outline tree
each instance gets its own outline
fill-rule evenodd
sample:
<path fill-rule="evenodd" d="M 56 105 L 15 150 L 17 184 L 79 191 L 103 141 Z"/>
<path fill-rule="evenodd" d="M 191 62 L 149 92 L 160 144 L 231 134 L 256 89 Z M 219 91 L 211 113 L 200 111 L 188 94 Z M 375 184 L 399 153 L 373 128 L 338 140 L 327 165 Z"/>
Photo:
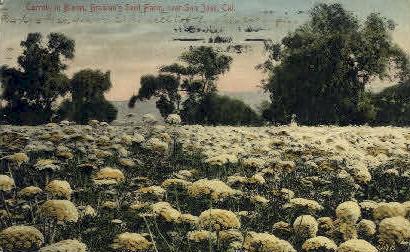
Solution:
<path fill-rule="evenodd" d="M 389 77 L 403 79 L 409 74 L 409 62 L 406 55 L 391 39 L 390 30 L 394 28 L 394 23 L 376 14 L 369 15 L 364 23 L 360 24 L 356 17 L 352 13 L 348 12 L 339 4 L 320 4 L 312 9 L 310 20 L 295 31 L 286 36 L 279 44 L 267 42 L 265 47 L 268 53 L 268 60 L 259 66 L 269 74 L 269 78 L 262 83 L 265 90 L 271 94 L 271 108 L 264 113 L 273 121 L 281 123 L 288 123 L 294 113 L 299 123 L 308 124 L 360 124 L 374 119 L 375 109 L 365 88 L 376 78 L 384 79 Z M 394 71 L 398 75 L 391 75 Z"/>
<path fill-rule="evenodd" d="M 377 124 L 387 124 L 401 126 L 406 126 L 410 125 L 410 80 L 406 81 L 385 89 L 381 92 L 374 95 L 375 105 L 377 109 L 377 116 L 375 120 Z"/>
<path fill-rule="evenodd" d="M 206 95 L 217 92 L 217 87 L 216 83 L 218 79 L 219 75 L 223 74 L 228 71 L 232 61 L 231 57 L 216 52 L 212 47 L 201 46 L 199 47 L 192 47 L 187 51 L 182 54 L 179 58 L 182 64 L 176 63 L 160 67 L 158 76 L 150 75 L 146 75 L 141 78 L 138 94 L 132 97 L 129 102 L 129 106 L 133 107 L 138 100 L 146 100 L 154 97 L 158 99 L 156 104 L 162 116 L 165 117 L 172 113 L 178 113 L 182 110 L 189 109 L 196 105 L 200 104 Z M 182 97 L 184 96 L 188 97 L 183 101 Z M 190 113 L 181 113 L 185 115 Z"/>
<path fill-rule="evenodd" d="M 94 119 L 101 121 L 111 122 L 116 119 L 117 113 L 118 112 L 114 105 L 107 101 L 104 96 L 104 93 L 108 91 L 112 86 L 110 78 L 110 71 L 104 73 L 98 70 L 85 69 L 75 73 L 70 82 L 70 86 L 71 100 L 65 100 L 60 107 L 57 116 L 58 120 L 67 119 L 83 124 L 88 123 L 89 120 Z"/>
<path fill-rule="evenodd" d="M 158 98 L 156 103 L 157 107 L 161 114 L 164 118 L 170 114 L 171 114 L 177 109 L 179 110 L 180 103 L 181 99 L 180 90 L 180 83 L 174 76 L 170 75 L 165 75 L 161 74 L 157 76 L 151 75 L 146 75 L 141 77 L 140 85 L 141 85 L 137 96 L 133 96 L 128 104 L 132 108 L 137 100 L 148 100 L 154 97 Z"/>
<path fill-rule="evenodd" d="M 75 48 L 75 42 L 62 34 L 58 33 L 50 33 L 48 36 L 48 42 L 44 44 L 40 33 L 29 33 L 25 41 L 20 44 L 23 50 L 22 55 L 18 57 L 18 68 L 13 68 L 3 65 L 0 70 L 0 78 L 3 91 L 2 97 L 6 102 L 3 113 L 7 121 L 14 124 L 27 124 L 34 125 L 49 122 L 54 112 L 53 106 L 58 98 L 64 96 L 68 91 L 68 77 L 63 73 L 67 66 L 64 62 L 65 59 L 73 59 Z"/>
<path fill-rule="evenodd" d="M 218 80 L 219 75 L 223 74 L 228 71 L 232 62 L 232 57 L 220 54 L 211 47 L 201 46 L 199 47 L 192 47 L 181 55 L 180 59 L 188 65 L 187 70 L 188 76 L 192 77 L 196 77 L 200 80 L 201 86 L 199 91 L 203 94 L 213 93 L 217 91 L 216 81 Z M 161 69 L 164 71 L 164 68 Z"/>

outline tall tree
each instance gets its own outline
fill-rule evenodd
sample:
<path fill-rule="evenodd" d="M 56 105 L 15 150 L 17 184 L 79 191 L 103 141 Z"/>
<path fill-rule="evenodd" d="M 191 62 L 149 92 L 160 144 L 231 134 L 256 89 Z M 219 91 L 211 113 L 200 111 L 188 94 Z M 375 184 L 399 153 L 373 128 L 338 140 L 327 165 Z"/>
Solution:
<path fill-rule="evenodd" d="M 133 107 L 137 100 L 146 100 L 154 97 L 157 98 L 157 107 L 160 111 L 161 115 L 165 118 L 168 114 L 179 112 L 200 103 L 204 97 L 217 91 L 217 84 L 218 77 L 228 71 L 232 61 L 231 57 L 216 52 L 212 47 L 201 46 L 199 47 L 192 47 L 187 51 L 182 53 L 179 59 L 182 62 L 163 66 L 159 70 L 160 74 L 158 76 L 150 75 L 143 76 L 140 82 L 141 86 L 137 95 L 130 98 L 129 106 Z M 185 100 L 182 99 L 183 96 L 187 96 Z"/>
<path fill-rule="evenodd" d="M 211 47 L 203 46 L 198 47 L 192 47 L 187 51 L 180 56 L 180 60 L 188 65 L 186 73 L 187 71 L 189 78 L 196 78 L 200 81 L 202 85 L 199 90 L 201 94 L 207 94 L 218 91 L 217 90 L 216 82 L 221 74 L 223 74 L 229 70 L 232 62 L 232 57 L 221 54 L 216 51 Z"/>
<path fill-rule="evenodd" d="M 279 44 L 267 43 L 266 48 L 269 56 L 267 61 L 259 66 L 269 74 L 268 79 L 263 82 L 264 89 L 271 94 L 271 107 L 267 113 L 273 122 L 288 123 L 294 113 L 299 123 L 310 124 L 337 123 L 341 124 L 362 123 L 373 119 L 375 115 L 374 107 L 365 88 L 376 78 L 383 79 L 389 77 L 406 78 L 409 72 L 409 62 L 407 56 L 392 40 L 390 33 L 394 28 L 394 23 L 376 14 L 369 15 L 364 23 L 360 24 L 357 18 L 351 13 L 347 11 L 339 4 L 319 4 L 311 10 L 311 17 L 309 21 L 285 37 Z"/>
<path fill-rule="evenodd" d="M 3 90 L 2 97 L 6 102 L 6 106 L 2 109 L 7 121 L 14 124 L 39 124 L 49 122 L 53 114 L 53 106 L 58 98 L 63 96 L 68 92 L 69 84 L 69 78 L 63 73 L 67 66 L 63 61 L 67 59 L 73 59 L 75 48 L 75 42 L 62 34 L 58 33 L 50 33 L 48 36 L 48 42 L 44 44 L 41 33 L 29 33 L 26 39 L 20 43 L 23 50 L 22 55 L 18 57 L 18 67 L 14 68 L 3 65 L 0 70 L 0 76 Z"/>
<path fill-rule="evenodd" d="M 58 114 L 58 120 L 67 119 L 72 120 L 82 124 L 84 124 L 93 119 L 110 122 L 116 118 L 118 112 L 114 105 L 105 99 L 104 94 L 106 92 L 112 87 L 109 71 L 104 73 L 98 70 L 85 69 L 75 73 L 70 82 L 70 86 L 71 100 L 65 100 L 60 107 Z"/>
<path fill-rule="evenodd" d="M 165 75 L 161 74 L 157 76 L 151 75 L 146 75 L 142 77 L 140 83 L 141 87 L 140 88 L 137 96 L 133 96 L 129 103 L 130 108 L 134 105 L 137 100 L 148 100 L 155 96 L 158 99 L 156 105 L 162 116 L 165 117 L 174 112 L 177 108 L 179 111 L 181 96 L 179 92 L 180 84 L 176 78 L 171 75 Z"/>

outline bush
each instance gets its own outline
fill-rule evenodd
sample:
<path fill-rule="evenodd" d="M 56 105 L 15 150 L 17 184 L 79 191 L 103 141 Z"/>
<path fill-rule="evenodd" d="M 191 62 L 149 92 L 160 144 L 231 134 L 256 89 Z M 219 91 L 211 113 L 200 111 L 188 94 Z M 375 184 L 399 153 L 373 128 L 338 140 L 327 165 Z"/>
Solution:
<path fill-rule="evenodd" d="M 389 124 L 401 126 L 410 125 L 410 81 L 408 81 L 403 83 L 387 88 L 378 94 L 374 95 L 375 104 L 378 110 L 377 114 L 376 119 L 377 124 Z"/>
<path fill-rule="evenodd" d="M 60 107 L 59 111 L 57 113 L 57 121 L 60 121 L 66 119 L 74 121 L 81 124 L 87 124 L 90 120 L 94 119 L 100 121 L 111 122 L 116 119 L 118 111 L 116 107 L 110 102 L 105 100 L 101 100 L 89 101 L 82 104 L 76 104 L 69 100 L 65 100 Z"/>
<path fill-rule="evenodd" d="M 209 94 L 197 104 L 190 100 L 186 100 L 184 104 L 184 109 L 182 112 L 183 121 L 190 124 L 201 124 L 224 125 L 255 125 L 261 123 L 261 119 L 257 113 L 249 106 L 242 101 L 225 96 L 221 96 L 216 94 Z"/>
<path fill-rule="evenodd" d="M 0 111 L 2 119 L 1 118 L 2 123 L 8 123 L 18 125 L 39 125 L 49 121 L 50 117 L 51 117 L 53 112 L 51 110 L 47 111 L 43 111 L 41 106 L 34 105 L 30 105 L 22 102 L 17 105 L 11 106 L 7 106 Z"/>

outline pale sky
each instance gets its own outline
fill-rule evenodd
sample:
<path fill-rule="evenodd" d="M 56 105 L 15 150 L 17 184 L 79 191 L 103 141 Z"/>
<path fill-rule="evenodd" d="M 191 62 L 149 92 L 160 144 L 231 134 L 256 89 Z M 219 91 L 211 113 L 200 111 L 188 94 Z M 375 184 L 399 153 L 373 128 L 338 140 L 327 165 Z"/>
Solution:
<path fill-rule="evenodd" d="M 132 14 L 121 12 L 89 13 L 90 4 L 118 5 L 155 3 L 166 8 L 180 4 L 191 3 L 192 7 L 204 3 L 220 7 L 225 4 L 234 6 L 234 11 L 214 13 L 186 13 L 177 15 L 196 17 L 203 16 L 203 20 L 190 23 L 202 28 L 211 26 L 224 29 L 219 35 L 233 37 L 233 43 L 248 46 L 248 51 L 243 54 L 227 53 L 235 59 L 229 72 L 220 79 L 219 86 L 220 91 L 256 91 L 264 75 L 255 69 L 255 65 L 264 61 L 262 46 L 262 42 L 244 42 L 248 38 L 260 38 L 278 41 L 289 32 L 293 30 L 307 19 L 306 11 L 319 2 L 339 2 L 362 19 L 372 12 L 380 12 L 383 16 L 394 19 L 398 26 L 392 37 L 410 55 L 410 0 L 342 0 L 338 1 L 288 0 L 254 0 L 218 1 L 168 0 L 164 1 L 122 0 L 101 0 L 97 1 L 83 0 L 68 1 L 60 0 L 39 0 L 35 1 L 19 0 L 5 0 L 2 11 L 3 21 L 6 13 L 10 17 L 20 17 L 25 14 L 29 19 L 48 16 L 71 19 L 87 17 L 95 23 L 80 23 L 61 24 L 44 20 L 40 25 L 31 20 L 27 23 L 1 23 L 0 28 L 0 64 L 15 65 L 17 57 L 20 52 L 19 43 L 26 37 L 28 32 L 40 32 L 44 34 L 51 32 L 62 32 L 76 41 L 76 52 L 74 60 L 69 62 L 68 75 L 85 68 L 111 70 L 113 87 L 106 97 L 111 100 L 127 100 L 138 89 L 140 77 L 145 74 L 156 74 L 159 66 L 175 62 L 180 53 L 191 45 L 211 45 L 205 42 L 186 42 L 174 41 L 175 38 L 202 38 L 207 41 L 211 35 L 207 33 L 177 33 L 173 29 L 182 26 L 181 22 L 177 23 L 168 21 L 164 24 L 155 23 L 155 18 L 163 16 L 175 18 L 176 13 L 160 14 L 156 13 Z M 67 4 L 87 7 L 87 12 L 75 12 L 68 14 L 52 11 L 26 10 L 31 6 L 39 6 L 45 4 L 52 6 L 63 6 Z M 266 29 L 259 32 L 246 32 L 242 31 L 248 26 Z M 115 17 L 121 18 L 121 23 L 114 23 Z M 133 21 L 137 15 L 141 22 Z M 101 17 L 109 20 L 102 23 Z M 381 83 L 376 83 L 376 89 L 380 87 Z M 227 44 L 223 45 L 220 49 L 226 49 Z M 280 20 L 286 20 L 280 24 Z"/>

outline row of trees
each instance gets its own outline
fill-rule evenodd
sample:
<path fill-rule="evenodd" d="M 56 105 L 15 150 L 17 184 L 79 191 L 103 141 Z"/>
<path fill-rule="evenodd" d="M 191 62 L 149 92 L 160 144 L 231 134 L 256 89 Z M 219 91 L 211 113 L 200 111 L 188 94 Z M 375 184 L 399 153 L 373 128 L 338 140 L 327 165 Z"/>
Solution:
<path fill-rule="evenodd" d="M 410 124 L 410 65 L 408 56 L 392 40 L 391 33 L 395 28 L 395 23 L 382 17 L 378 14 L 370 14 L 363 23 L 339 4 L 319 4 L 312 9 L 310 19 L 303 25 L 283 38 L 280 43 L 266 42 L 267 60 L 256 67 L 265 72 L 268 77 L 262 81 L 262 88 L 270 94 L 271 102 L 261 104 L 261 113 L 257 113 L 243 102 L 218 94 L 217 83 L 220 76 L 229 70 L 233 59 L 206 46 L 192 47 L 181 55 L 176 63 L 160 67 L 156 75 L 146 75 L 141 78 L 139 92 L 129 100 L 129 107 L 135 106 L 136 102 L 155 98 L 157 107 L 164 118 L 173 113 L 180 114 L 184 122 L 190 124 L 219 124 L 242 125 L 259 124 L 264 121 L 282 124 L 290 122 L 295 116 L 299 123 L 308 125 L 327 124 L 361 124 L 365 123 L 406 125 Z M 16 124 L 37 124 L 66 119 L 85 124 L 91 118 L 110 122 L 116 118 L 117 112 L 116 108 L 104 98 L 104 94 L 111 88 L 110 73 L 97 70 L 83 70 L 77 73 L 70 79 L 64 73 L 67 67 L 65 62 L 74 58 L 75 42 L 59 33 L 51 33 L 48 37 L 48 43 L 44 44 L 40 33 L 30 33 L 26 40 L 21 42 L 23 53 L 18 59 L 18 68 L 2 67 L 0 73 L 3 91 L 1 98 L 7 102 L 2 111 L 7 121 Z M 370 93 L 368 87 L 378 79 L 399 83 L 378 94 Z"/>
<path fill-rule="evenodd" d="M 110 72 L 104 73 L 98 70 L 81 70 L 70 79 L 64 72 L 67 68 L 65 62 L 74 58 L 75 42 L 60 33 L 49 33 L 47 43 L 44 43 L 41 33 L 29 33 L 25 41 L 20 42 L 24 53 L 18 58 L 18 67 L 2 66 L 0 70 L 0 78 L 2 86 L 2 99 L 5 104 L 1 109 L 3 120 L 9 123 L 23 125 L 36 125 L 58 120 L 68 119 L 80 123 L 85 123 L 91 119 L 110 121 L 115 119 L 117 112 L 116 108 L 104 98 L 104 93 L 111 89 Z"/>
<path fill-rule="evenodd" d="M 405 125 L 410 123 L 410 66 L 408 56 L 392 40 L 391 33 L 395 28 L 395 23 L 382 17 L 378 14 L 370 14 L 362 24 L 358 18 L 338 4 L 319 4 L 311 10 L 309 21 L 284 37 L 280 43 L 265 42 L 265 48 L 268 58 L 256 68 L 262 70 L 269 76 L 262 83 L 263 89 L 270 94 L 271 102 L 261 104 L 261 116 L 266 121 L 280 124 L 289 123 L 295 116 L 299 123 L 308 125 L 329 124 L 345 125 L 350 124 L 386 124 Z M 141 78 L 141 86 L 138 95 L 131 97 L 130 106 L 134 105 L 136 101 L 157 98 L 157 106 L 164 117 L 171 113 L 181 113 L 184 123 L 215 124 L 257 124 L 262 121 L 258 114 L 240 101 L 218 96 L 216 83 L 219 75 L 229 70 L 232 58 L 216 53 L 211 47 L 200 46 L 183 53 L 180 58 L 181 63 L 161 67 L 158 76 L 149 75 Z M 395 81 L 400 83 L 378 94 L 370 93 L 368 88 L 377 79 Z M 180 94 L 185 93 L 185 100 Z"/>
<path fill-rule="evenodd" d="M 25 41 L 20 42 L 24 52 L 18 59 L 18 67 L 1 66 L 0 72 L 3 106 L 1 108 L 2 120 L 8 123 L 23 125 L 36 125 L 54 121 L 68 120 L 83 124 L 92 119 L 110 122 L 116 119 L 117 113 L 115 106 L 106 100 L 104 94 L 111 89 L 110 72 L 104 72 L 88 69 L 79 71 L 70 78 L 64 73 L 67 68 L 66 61 L 74 59 L 75 42 L 62 34 L 56 33 L 49 34 L 47 43 L 43 42 L 42 34 L 36 33 L 29 33 Z M 137 95 L 130 100 L 130 106 L 134 105 L 137 100 L 146 100 L 157 97 L 157 106 L 162 116 L 166 116 L 172 113 L 180 113 L 186 123 L 219 124 L 254 124 L 260 122 L 260 117 L 247 105 L 241 101 L 217 94 L 216 82 L 219 76 L 229 70 L 232 58 L 215 52 L 211 47 L 192 48 L 179 58 L 186 66 L 177 63 L 161 67 L 160 72 L 157 76 L 148 75 L 141 78 L 141 87 Z"/>
<path fill-rule="evenodd" d="M 241 101 L 224 96 L 217 95 L 217 83 L 219 76 L 229 71 L 232 61 L 231 57 L 216 52 L 212 47 L 201 46 L 199 47 L 192 47 L 178 58 L 180 62 L 160 67 L 158 75 L 146 75 L 141 78 L 138 94 L 130 98 L 129 106 L 133 108 L 138 100 L 143 101 L 153 98 L 157 99 L 156 106 L 164 118 L 170 114 L 176 113 L 180 114 L 183 121 L 189 124 L 220 124 L 243 125 L 260 123 L 260 118 L 256 112 L 247 105 Z"/>

